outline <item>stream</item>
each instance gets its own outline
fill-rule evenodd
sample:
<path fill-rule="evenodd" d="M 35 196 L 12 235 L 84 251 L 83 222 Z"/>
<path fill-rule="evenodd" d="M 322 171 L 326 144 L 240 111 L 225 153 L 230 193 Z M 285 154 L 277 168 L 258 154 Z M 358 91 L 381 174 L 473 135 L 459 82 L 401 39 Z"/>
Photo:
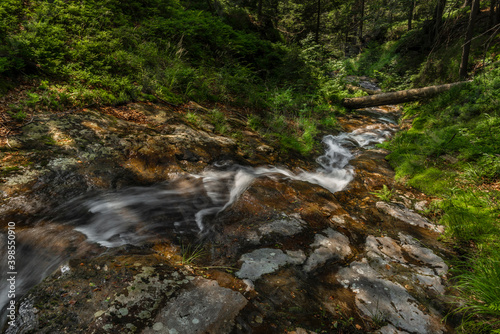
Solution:
<path fill-rule="evenodd" d="M 49 333 L 64 332 L 73 333 L 82 326 L 89 332 L 193 333 L 197 332 L 224 333 L 273 333 L 290 327 L 310 333 L 315 329 L 332 330 L 338 326 L 355 333 L 360 328 L 373 332 L 383 327 L 386 332 L 443 333 L 448 330 L 440 321 L 439 306 L 434 302 L 423 307 L 419 303 L 444 292 L 443 278 L 448 268 L 442 259 L 422 244 L 426 239 L 432 248 L 440 249 L 435 240 L 437 227 L 404 206 L 418 201 L 412 193 L 399 203 L 378 202 L 372 191 L 391 181 L 392 173 L 375 145 L 389 138 L 397 129 L 397 110 L 371 107 L 355 116 L 346 116 L 340 119 L 346 132 L 323 137 L 325 152 L 315 160 L 316 168 L 309 170 L 269 164 L 253 167 L 225 159 L 217 160 L 192 173 L 171 173 L 169 180 L 145 185 L 130 185 L 112 190 L 96 189 L 72 197 L 27 225 L 16 220 L 16 326 L 5 325 L 5 333 L 24 333 L 27 329 Z M 199 273 L 188 265 L 158 264 L 157 254 L 178 260 L 186 240 L 207 245 L 208 251 L 200 258 L 206 270 Z M 3 278 L 0 282 L 0 303 L 2 326 L 8 318 L 9 282 Z M 5 255 L 7 235 L 1 237 L 0 272 L 9 272 Z M 71 322 L 49 315 L 69 309 Z M 164 296 L 160 304 L 150 305 L 149 294 Z M 57 300 L 46 300 L 47 293 L 60 295 Z M 127 297 L 119 297 L 120 288 L 130 291 Z M 137 287 L 142 293 L 135 297 L 130 287 Z M 175 316 L 174 312 L 188 308 L 187 314 Z M 383 324 L 376 324 L 375 317 L 384 318 Z M 80 292 L 86 295 L 87 302 L 79 299 Z M 230 272 L 216 268 L 235 267 Z M 113 279 L 114 274 L 123 278 L 122 282 Z M 192 308 L 197 299 L 199 303 L 195 312 Z M 380 161 L 369 160 L 375 154 Z M 182 319 L 191 318 L 189 325 Z"/>

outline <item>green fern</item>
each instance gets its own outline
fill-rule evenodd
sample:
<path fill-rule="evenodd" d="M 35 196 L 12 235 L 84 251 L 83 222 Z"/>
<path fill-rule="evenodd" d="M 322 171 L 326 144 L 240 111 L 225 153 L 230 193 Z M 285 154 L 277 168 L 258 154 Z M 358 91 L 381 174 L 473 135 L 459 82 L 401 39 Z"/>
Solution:
<path fill-rule="evenodd" d="M 385 185 L 383 185 L 383 188 L 377 191 L 371 192 L 369 193 L 376 196 L 380 199 L 385 202 L 390 202 L 392 199 L 394 195 L 394 189 L 390 189 Z"/>

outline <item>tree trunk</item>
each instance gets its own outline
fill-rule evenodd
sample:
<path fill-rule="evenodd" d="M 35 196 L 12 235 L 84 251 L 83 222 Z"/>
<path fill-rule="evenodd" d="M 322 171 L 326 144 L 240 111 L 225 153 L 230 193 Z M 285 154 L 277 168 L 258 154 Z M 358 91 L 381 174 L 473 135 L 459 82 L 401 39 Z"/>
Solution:
<path fill-rule="evenodd" d="M 436 41 L 440 33 L 443 22 L 442 18 L 446 4 L 446 0 L 437 0 L 436 6 L 434 12 L 432 35 L 432 41 Z"/>
<path fill-rule="evenodd" d="M 419 100 L 431 97 L 443 92 L 447 91 L 453 87 L 467 83 L 465 82 L 459 82 L 448 84 L 408 90 L 395 92 L 384 93 L 368 96 L 353 98 L 349 98 L 343 99 L 342 103 L 346 108 L 355 109 L 378 106 L 382 105 L 395 104 Z"/>
<path fill-rule="evenodd" d="M 472 0 L 465 0 L 463 6 L 461 7 L 467 7 L 471 6 L 472 2 Z"/>
<path fill-rule="evenodd" d="M 497 4 L 498 1 L 496 0 L 490 0 L 490 4 L 489 19 L 489 26 L 490 28 L 494 26 L 495 24 L 495 16 L 496 18 L 495 8 Z"/>
<path fill-rule="evenodd" d="M 348 53 L 349 41 L 349 31 L 346 27 L 345 35 L 345 39 L 344 52 L 344 57 L 347 57 Z"/>
<path fill-rule="evenodd" d="M 415 4 L 415 0 L 411 0 L 410 5 L 408 16 L 408 30 L 409 32 L 412 28 L 412 23 L 413 15 Z"/>
<path fill-rule="evenodd" d="M 468 58 L 469 58 L 471 42 L 472 37 L 477 14 L 479 9 L 479 0 L 473 0 L 469 18 L 469 21 L 466 33 L 465 40 L 465 44 L 463 45 L 459 75 L 461 80 L 467 77 Z"/>
<path fill-rule="evenodd" d="M 207 4 L 208 10 L 213 13 L 214 11 L 212 4 L 210 0 L 206 0 Z"/>
<path fill-rule="evenodd" d="M 500 24 L 500 2 L 499 0 L 496 7 L 495 24 L 495 25 Z"/>
<path fill-rule="evenodd" d="M 359 38 L 361 44 L 363 33 L 363 24 L 364 18 L 365 4 L 365 0 L 361 0 L 361 5 L 360 12 L 361 18 L 360 16 L 359 33 Z"/>
<path fill-rule="evenodd" d="M 315 42 L 318 43 L 319 43 L 319 37 L 320 25 L 321 7 L 321 0 L 318 0 L 317 3 L 317 18 L 316 29 Z"/>

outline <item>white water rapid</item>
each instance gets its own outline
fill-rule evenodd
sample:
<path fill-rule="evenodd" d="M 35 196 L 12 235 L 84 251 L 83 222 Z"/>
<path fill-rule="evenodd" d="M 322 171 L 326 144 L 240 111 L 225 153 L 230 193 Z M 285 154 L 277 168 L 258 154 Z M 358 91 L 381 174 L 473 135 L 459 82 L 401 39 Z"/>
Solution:
<path fill-rule="evenodd" d="M 171 182 L 150 187 L 135 187 L 98 195 L 91 199 L 79 200 L 77 209 L 73 210 L 79 216 L 73 218 L 71 223 L 76 225 L 75 230 L 85 234 L 88 240 L 106 247 L 115 247 L 127 244 L 138 244 L 154 236 L 171 233 L 196 232 L 202 233 L 208 230 L 205 220 L 207 216 L 214 216 L 231 206 L 252 183 L 256 178 L 265 177 L 277 179 L 287 179 L 304 181 L 321 186 L 333 193 L 344 189 L 354 176 L 353 169 L 348 164 L 353 157 L 352 153 L 341 145 L 345 135 L 333 136 L 329 135 L 323 138 L 326 149 L 325 153 L 316 160 L 320 166 L 315 172 L 303 171 L 295 173 L 287 169 L 272 166 L 266 167 L 220 166 L 196 175 L 184 175 Z"/>

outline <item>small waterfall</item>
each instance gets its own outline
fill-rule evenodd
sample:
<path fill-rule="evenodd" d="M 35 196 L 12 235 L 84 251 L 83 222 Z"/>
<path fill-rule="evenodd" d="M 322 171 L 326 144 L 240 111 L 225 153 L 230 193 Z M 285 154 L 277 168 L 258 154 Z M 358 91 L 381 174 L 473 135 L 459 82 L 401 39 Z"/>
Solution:
<path fill-rule="evenodd" d="M 172 182 L 148 187 L 135 187 L 96 195 L 92 198 L 74 200 L 62 210 L 66 211 L 71 210 L 72 214 L 64 219 L 75 225 L 75 230 L 85 234 L 88 240 L 106 247 L 115 247 L 127 244 L 139 244 L 149 239 L 160 236 L 167 236 L 173 233 L 202 233 L 208 230 L 204 219 L 221 212 L 231 206 L 252 183 L 256 178 L 267 177 L 305 181 L 322 186 L 333 193 L 344 189 L 353 178 L 354 172 L 347 164 L 353 157 L 350 151 L 342 146 L 341 142 L 342 136 L 327 136 L 323 139 L 326 149 L 325 153 L 316 160 L 320 166 L 315 172 L 305 171 L 294 173 L 288 169 L 271 166 L 254 168 L 235 165 L 212 169 L 198 175 L 182 176 Z"/>
<path fill-rule="evenodd" d="M 296 180 L 308 182 L 322 187 L 333 193 L 343 190 L 354 177 L 354 169 L 348 164 L 355 155 L 347 148 L 366 147 L 381 142 L 390 134 L 391 128 L 379 125 L 371 125 L 349 133 L 343 133 L 336 136 L 328 135 L 323 138 L 325 153 L 317 158 L 318 168 L 313 171 L 303 171 L 293 172 L 286 168 L 271 166 L 254 167 L 219 165 L 215 164 L 212 168 L 196 175 L 182 175 L 171 181 L 146 187 L 131 187 L 118 190 L 87 194 L 71 200 L 62 206 L 54 214 L 55 218 L 47 224 L 21 231 L 19 235 L 26 235 L 18 244 L 19 266 L 17 279 L 19 298 L 74 254 L 61 253 L 70 248 L 86 253 L 90 245 L 95 249 L 99 249 L 98 245 L 109 248 L 117 247 L 128 244 L 137 245 L 167 237 L 173 237 L 184 234 L 202 234 L 210 231 L 211 218 L 232 206 L 257 178 L 267 177 L 277 181 Z M 0 315 L 5 319 L 7 288 L 6 282 L 0 282 Z M 7 273 L 5 261 L 0 261 L 0 270 Z M 48 231 L 47 225 L 57 228 L 53 231 Z M 0 246 L 6 236 L 0 234 Z M 82 234 L 86 236 L 88 242 L 83 242 Z M 43 236 L 43 231 L 47 231 L 47 236 Z M 391 120 L 380 120 L 389 123 Z"/>

